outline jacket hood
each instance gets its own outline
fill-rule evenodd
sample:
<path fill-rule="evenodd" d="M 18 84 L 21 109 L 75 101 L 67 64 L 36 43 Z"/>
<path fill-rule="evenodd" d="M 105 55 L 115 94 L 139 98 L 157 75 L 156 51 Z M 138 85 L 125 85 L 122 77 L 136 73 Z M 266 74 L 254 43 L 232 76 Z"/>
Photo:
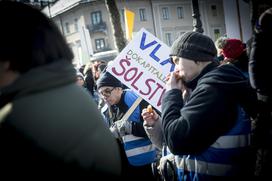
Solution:
<path fill-rule="evenodd" d="M 11 100 L 15 98 L 26 96 L 26 95 L 51 89 L 70 83 L 75 82 L 76 78 L 76 72 L 72 64 L 65 61 L 59 60 L 61 61 L 54 62 L 50 64 L 38 67 L 31 70 L 23 74 L 9 86 L 5 87 L 0 90 L 0 107 Z"/>
<path fill-rule="evenodd" d="M 220 84 L 222 84 L 233 85 L 231 86 L 246 84 L 248 81 L 248 79 L 244 73 L 232 64 L 225 64 L 219 66 L 213 70 L 204 75 L 203 76 L 198 83 Z"/>
<path fill-rule="evenodd" d="M 242 105 L 251 116 L 255 116 L 256 112 L 257 99 L 255 91 L 254 91 L 250 85 L 250 83 L 246 73 L 243 72 L 235 66 L 230 63 L 231 64 L 227 64 L 221 65 L 209 72 L 204 75 L 203 76 L 198 82 L 198 86 L 201 86 L 203 84 L 211 84 L 215 86 L 221 88 L 218 90 L 228 92 L 228 94 L 232 94 L 234 98 L 235 99 Z"/>

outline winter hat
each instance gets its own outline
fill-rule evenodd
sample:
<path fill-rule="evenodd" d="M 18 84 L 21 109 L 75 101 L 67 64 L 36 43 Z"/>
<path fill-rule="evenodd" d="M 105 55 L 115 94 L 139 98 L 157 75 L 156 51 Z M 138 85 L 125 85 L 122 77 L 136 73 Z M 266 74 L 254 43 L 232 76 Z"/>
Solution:
<path fill-rule="evenodd" d="M 224 45 L 223 50 L 222 52 L 225 58 L 235 59 L 237 58 L 245 51 L 245 47 L 242 41 L 238 39 L 227 39 L 226 42 L 225 47 Z"/>
<path fill-rule="evenodd" d="M 217 55 L 217 51 L 214 43 L 212 39 L 209 38 L 209 37 L 197 32 L 189 31 L 191 32 L 186 32 L 179 37 L 173 44 L 171 48 L 170 56 L 176 56 L 185 58 L 190 59 L 196 61 L 213 61 Z"/>
<path fill-rule="evenodd" d="M 104 70 L 107 66 L 107 65 L 103 63 L 98 66 L 98 70 L 99 72 L 103 72 Z"/>
<path fill-rule="evenodd" d="M 122 83 L 112 75 L 108 72 L 104 72 L 97 81 L 97 89 L 98 89 L 105 86 L 118 87 L 122 87 Z"/>

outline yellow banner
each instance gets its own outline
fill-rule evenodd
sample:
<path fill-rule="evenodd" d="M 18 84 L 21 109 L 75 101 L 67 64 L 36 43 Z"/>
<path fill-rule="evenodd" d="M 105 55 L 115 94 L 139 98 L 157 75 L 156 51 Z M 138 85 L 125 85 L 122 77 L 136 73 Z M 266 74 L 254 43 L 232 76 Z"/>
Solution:
<path fill-rule="evenodd" d="M 125 8 L 124 13 L 125 13 L 125 17 L 126 33 L 126 37 L 129 41 L 130 40 L 132 39 L 132 35 L 134 26 L 134 20 L 135 14 L 134 12 L 129 10 Z"/>

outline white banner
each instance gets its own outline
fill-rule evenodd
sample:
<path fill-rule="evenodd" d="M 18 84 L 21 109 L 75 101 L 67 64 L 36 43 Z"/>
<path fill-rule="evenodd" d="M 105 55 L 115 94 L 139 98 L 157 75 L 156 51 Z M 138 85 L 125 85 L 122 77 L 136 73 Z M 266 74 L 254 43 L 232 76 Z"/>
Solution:
<path fill-rule="evenodd" d="M 142 28 L 130 42 L 114 60 L 108 67 L 107 70 L 109 72 L 118 79 L 124 84 L 131 89 L 157 109 L 161 112 L 161 100 L 165 90 L 166 77 L 170 72 L 174 71 L 174 65 L 170 61 L 169 52 L 170 54 L 170 48 L 165 44 L 149 32 Z"/>

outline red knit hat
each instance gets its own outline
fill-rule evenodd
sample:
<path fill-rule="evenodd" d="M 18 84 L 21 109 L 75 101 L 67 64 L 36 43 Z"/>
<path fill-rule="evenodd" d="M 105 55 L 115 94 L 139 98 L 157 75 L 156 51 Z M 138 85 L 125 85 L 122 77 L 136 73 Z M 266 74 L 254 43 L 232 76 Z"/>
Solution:
<path fill-rule="evenodd" d="M 226 43 L 224 47 L 222 52 L 225 58 L 229 58 L 234 59 L 238 58 L 243 52 L 245 49 L 243 44 L 241 40 L 237 39 L 228 39 L 227 38 Z"/>

